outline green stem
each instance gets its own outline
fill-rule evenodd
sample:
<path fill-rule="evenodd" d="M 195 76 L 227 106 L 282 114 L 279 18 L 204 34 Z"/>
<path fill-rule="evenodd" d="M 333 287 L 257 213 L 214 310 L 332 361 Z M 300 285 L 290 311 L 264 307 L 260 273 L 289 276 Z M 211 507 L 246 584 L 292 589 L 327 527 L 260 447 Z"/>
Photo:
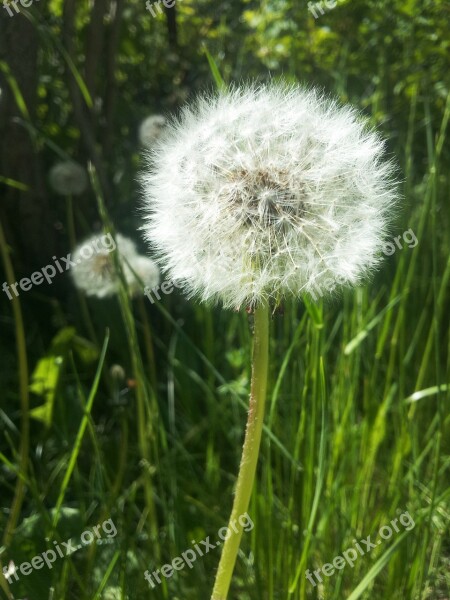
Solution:
<path fill-rule="evenodd" d="M 137 300 L 142 322 L 144 341 L 146 352 L 149 369 L 151 383 L 155 393 L 158 388 L 157 377 L 155 362 L 155 356 L 151 330 L 149 320 L 147 316 L 144 300 L 142 296 L 139 296 Z"/>
<path fill-rule="evenodd" d="M 158 527 L 152 476 L 150 470 L 152 463 L 152 454 L 149 443 L 150 438 L 157 450 L 157 441 L 154 427 L 157 417 L 157 404 L 154 390 L 149 390 L 146 380 L 142 358 L 139 347 L 138 338 L 127 285 L 118 256 L 117 250 L 113 255 L 119 279 L 118 299 L 128 341 L 133 375 L 136 381 L 138 444 L 141 455 L 144 460 L 142 473 L 143 477 L 143 483 L 147 512 L 147 519 L 149 526 L 149 533 L 156 559 L 160 559 L 161 553 L 158 538 Z M 92 184 L 97 200 L 100 216 L 107 232 L 114 234 L 114 229 L 106 208 L 102 192 L 94 166 L 90 164 L 88 168 Z M 156 452 L 154 452 L 154 464 L 157 459 Z"/>
<path fill-rule="evenodd" d="M 73 205 L 73 199 L 71 195 L 66 196 L 66 209 L 67 229 L 70 245 L 73 252 L 76 246 L 76 231 L 74 218 Z"/>
<path fill-rule="evenodd" d="M 269 321 L 268 305 L 261 305 L 255 310 L 254 321 L 254 345 L 253 349 L 251 390 L 248 417 L 244 443 L 233 506 L 229 522 L 229 531 L 232 532 L 224 544 L 213 590 L 211 600 L 226 600 L 241 540 L 243 528 L 240 524 L 240 517 L 248 511 L 257 466 L 264 416 L 267 385 L 268 365 Z"/>
<path fill-rule="evenodd" d="M 14 317 L 19 373 L 19 381 L 21 416 L 19 467 L 21 474 L 26 478 L 28 471 L 30 436 L 29 395 L 28 383 L 29 377 L 25 330 L 20 302 L 16 294 L 12 299 L 12 309 Z M 18 477 L 13 501 L 3 536 L 3 545 L 8 547 L 10 543 L 19 518 L 23 501 L 25 497 L 26 489 L 23 477 Z M 8 246 L 3 229 L 0 222 L 0 250 L 7 280 L 10 286 L 16 280 Z"/>
<path fill-rule="evenodd" d="M 77 245 L 77 240 L 74 213 L 73 198 L 71 194 L 66 197 L 66 223 L 70 247 L 73 253 Z M 88 306 L 84 295 L 77 289 L 78 304 L 81 310 L 83 322 L 92 341 L 98 346 L 98 341 L 88 308 Z"/>

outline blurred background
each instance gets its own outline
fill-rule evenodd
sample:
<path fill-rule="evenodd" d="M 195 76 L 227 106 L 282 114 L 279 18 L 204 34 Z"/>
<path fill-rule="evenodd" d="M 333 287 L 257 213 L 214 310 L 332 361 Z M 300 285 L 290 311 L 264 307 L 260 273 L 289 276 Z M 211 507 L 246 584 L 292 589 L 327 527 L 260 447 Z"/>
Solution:
<path fill-rule="evenodd" d="M 143 151 L 154 144 L 170 118 L 199 91 L 215 89 L 222 77 L 226 84 L 281 79 L 317 87 L 359 108 L 387 140 L 387 155 L 398 163 L 403 200 L 393 228 L 396 237 L 411 229 L 418 243 L 408 245 L 402 236 L 371 283 L 315 304 L 291 303 L 272 319 L 269 400 L 256 485 L 249 513 L 256 527 L 244 534 L 230 598 L 239 600 L 368 599 L 450 599 L 450 497 L 449 329 L 449 147 L 446 137 L 450 113 L 449 4 L 441 0 L 342 0 L 307 3 L 290 0 L 233 1 L 177 0 L 159 4 L 137 0 L 21 0 L 0 6 L 0 215 L 1 283 L 12 284 L 67 255 L 91 236 L 110 230 L 134 241 L 136 254 L 148 254 L 141 233 L 139 173 L 144 169 Z M 243 437 L 250 378 L 251 315 L 212 308 L 185 299 L 178 289 L 152 303 L 123 276 L 116 294 L 106 297 L 87 296 L 66 270 L 15 295 L 5 284 L 1 293 L 0 444 L 0 550 L 2 598 L 31 600 L 86 599 L 209 599 L 220 552 L 214 549 L 152 589 L 143 576 L 175 558 L 228 523 Z M 330 562 L 358 540 L 375 534 L 406 510 L 414 521 L 412 530 L 402 529 L 347 567 L 312 585 L 305 574 Z M 83 533 L 111 519 L 118 532 L 105 529 L 74 553 L 24 575 L 18 566 L 70 539 L 76 547 Z M 104 276 L 93 269 L 93 281 Z"/>

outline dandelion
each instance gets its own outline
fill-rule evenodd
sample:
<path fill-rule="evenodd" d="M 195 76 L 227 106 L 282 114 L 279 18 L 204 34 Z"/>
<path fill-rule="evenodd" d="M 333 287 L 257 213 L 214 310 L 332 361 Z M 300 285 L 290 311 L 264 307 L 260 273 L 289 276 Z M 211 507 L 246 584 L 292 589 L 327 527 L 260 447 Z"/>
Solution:
<path fill-rule="evenodd" d="M 119 290 L 120 280 L 116 262 L 111 252 L 117 248 L 119 263 L 129 290 L 130 295 L 143 294 L 143 288 L 149 281 L 151 285 L 157 285 L 159 278 L 159 270 L 156 264 L 150 259 L 138 254 L 135 243 L 118 233 L 114 244 L 106 243 L 105 236 L 94 236 L 86 240 L 74 250 L 72 261 L 75 265 L 71 272 L 75 286 L 89 296 L 94 296 L 98 298 L 104 298 L 117 294 Z"/>
<path fill-rule="evenodd" d="M 393 206 L 396 202 L 393 163 L 383 160 L 384 144 L 378 134 L 368 128 L 354 109 L 342 106 L 315 91 L 294 86 L 274 85 L 238 88 L 213 96 L 202 96 L 194 106 L 185 109 L 179 120 L 169 125 L 163 140 L 148 154 L 150 169 L 143 175 L 144 209 L 146 214 L 145 235 L 157 251 L 164 268 L 189 296 L 235 308 L 250 307 L 255 313 L 253 361 L 249 416 L 230 523 L 235 522 L 248 509 L 256 468 L 264 415 L 268 361 L 268 307 L 277 305 L 286 297 L 314 296 L 317 289 L 330 289 L 330 279 L 341 285 L 356 285 L 379 264 Z M 226 600 L 243 529 L 225 541 L 211 600 Z"/>
<path fill-rule="evenodd" d="M 88 178 L 85 169 L 79 164 L 73 161 L 67 161 L 58 163 L 51 168 L 49 175 L 49 182 L 54 191 L 59 194 L 65 196 L 82 194 L 87 188 L 88 184 Z"/>
<path fill-rule="evenodd" d="M 233 91 L 213 98 L 202 97 L 194 108 L 185 109 L 180 121 L 172 126 L 163 143 L 151 152 L 152 171 L 143 178 L 148 213 L 147 238 L 154 244 L 172 278 L 183 284 L 189 295 L 205 300 L 220 301 L 227 307 L 255 306 L 258 302 L 277 301 L 288 295 L 299 297 L 325 286 L 330 277 L 344 284 L 356 285 L 379 263 L 389 214 L 396 196 L 391 182 L 392 165 L 381 161 L 383 142 L 362 124 L 355 110 L 341 107 L 313 92 L 296 87 L 271 86 Z"/>
<path fill-rule="evenodd" d="M 139 130 L 139 138 L 141 145 L 146 146 L 152 146 L 161 136 L 165 127 L 166 123 L 166 118 L 161 115 L 151 115 L 145 119 L 140 125 Z"/>
<path fill-rule="evenodd" d="M 110 368 L 109 372 L 113 380 L 120 382 L 125 380 L 126 375 L 124 369 L 121 365 L 117 364 L 113 364 Z"/>

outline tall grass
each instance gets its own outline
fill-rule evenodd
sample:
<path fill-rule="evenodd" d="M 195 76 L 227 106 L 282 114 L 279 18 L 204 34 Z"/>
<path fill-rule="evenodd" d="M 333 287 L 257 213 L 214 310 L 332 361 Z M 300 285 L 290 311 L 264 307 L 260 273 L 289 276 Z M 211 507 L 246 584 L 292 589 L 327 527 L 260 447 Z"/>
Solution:
<path fill-rule="evenodd" d="M 415 248 L 399 247 L 372 283 L 317 304 L 286 304 L 283 315 L 272 316 L 268 404 L 257 479 L 249 513 L 256 527 L 243 538 L 230 596 L 239 600 L 370 599 L 448 599 L 450 586 L 449 501 L 450 432 L 448 360 L 448 284 L 450 276 L 449 248 L 442 241 L 440 215 L 448 201 L 448 174 L 442 161 L 450 109 L 448 97 L 436 132 L 429 115 L 422 129 L 415 118 L 419 103 L 428 112 L 430 99 L 424 89 L 412 94 L 404 148 L 395 147 L 404 175 L 405 210 L 398 217 L 395 236 L 411 228 L 420 242 Z M 37 570 L 9 586 L 10 597 L 40 599 L 144 598 L 194 600 L 209 598 L 220 554 L 217 548 L 151 590 L 143 571 L 155 571 L 207 536 L 216 542 L 218 530 L 227 523 L 241 450 L 250 377 L 251 317 L 195 304 L 174 293 L 154 305 L 130 300 L 125 289 L 104 308 L 97 302 L 88 302 L 98 360 L 85 360 L 71 341 L 53 357 L 64 356 L 64 368 L 56 391 L 55 414 L 47 428 L 32 423 L 29 461 L 22 455 L 28 448 L 27 370 L 21 316 L 17 306 L 11 314 L 17 329 L 22 435 L 12 423 L 4 425 L 2 454 L 5 543 L 0 556 L 2 563 L 27 561 L 50 546 L 52 541 L 78 537 L 86 528 L 111 517 L 117 525 L 118 535 L 55 563 L 52 570 Z M 410 531 L 400 530 L 349 565 L 314 585 L 304 576 L 307 569 L 316 570 L 370 535 L 377 541 L 377 531 L 407 510 L 416 524 Z M 420 180 L 414 170 L 414 148 L 418 141 L 427 146 L 427 167 Z M 127 380 L 117 381 L 107 367 L 114 362 L 123 366 Z M 95 340 L 109 339 L 99 317 L 102 311 L 112 336 L 101 352 Z M 112 228 L 98 188 L 94 185 L 105 227 Z M 22 485 L 27 488 L 19 528 L 11 533 L 23 495 Z M 90 330 L 80 309 L 75 328 Z M 6 245 L 2 240 L 6 265 L 10 269 Z"/>

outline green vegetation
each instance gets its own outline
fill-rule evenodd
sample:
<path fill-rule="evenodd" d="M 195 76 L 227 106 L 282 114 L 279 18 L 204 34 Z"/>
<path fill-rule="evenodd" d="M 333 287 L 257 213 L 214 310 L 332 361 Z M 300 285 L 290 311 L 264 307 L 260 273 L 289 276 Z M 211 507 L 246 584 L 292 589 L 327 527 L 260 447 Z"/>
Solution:
<path fill-rule="evenodd" d="M 268 397 L 259 464 L 249 512 L 255 528 L 244 533 L 229 600 L 449 599 L 450 592 L 450 515 L 449 308 L 450 250 L 448 121 L 450 116 L 448 6 L 441 0 L 345 1 L 315 20 L 305 4 L 292 0 L 230 1 L 182 0 L 154 19 L 141 0 L 101 0 L 94 3 L 57 0 L 40 0 L 11 18 L 0 6 L 0 246 L 4 281 L 15 282 L 73 250 L 74 245 L 101 228 L 130 236 L 145 251 L 140 232 L 138 172 L 142 167 L 137 129 L 147 114 L 172 114 L 196 91 L 242 80 L 280 78 L 317 85 L 362 109 L 388 140 L 388 152 L 399 163 L 403 201 L 393 229 L 393 238 L 412 228 L 419 242 L 411 248 L 403 241 L 370 283 L 317 303 L 289 304 L 271 319 Z M 150 599 L 208 600 L 220 557 L 220 548 L 212 550 L 152 589 L 144 577 L 209 536 L 212 543 L 228 521 L 241 452 L 250 382 L 252 316 L 204 306 L 183 297 L 178 289 L 153 304 L 143 297 L 131 300 L 122 277 L 118 295 L 110 299 L 83 298 L 66 273 L 11 300 L 1 294 L 0 531 L 0 566 L 18 565 L 72 538 L 77 546 L 82 533 L 111 518 L 118 531 L 29 574 L 0 583 L 0 597 L 33 600 Z M 349 565 L 313 585 L 304 574 L 318 569 L 363 539 L 380 540 L 377 532 L 407 510 L 416 525 L 408 531 L 403 528 Z M 90 189 L 73 199 L 54 195 L 46 180 L 51 165 L 69 157 L 90 168 Z"/>

